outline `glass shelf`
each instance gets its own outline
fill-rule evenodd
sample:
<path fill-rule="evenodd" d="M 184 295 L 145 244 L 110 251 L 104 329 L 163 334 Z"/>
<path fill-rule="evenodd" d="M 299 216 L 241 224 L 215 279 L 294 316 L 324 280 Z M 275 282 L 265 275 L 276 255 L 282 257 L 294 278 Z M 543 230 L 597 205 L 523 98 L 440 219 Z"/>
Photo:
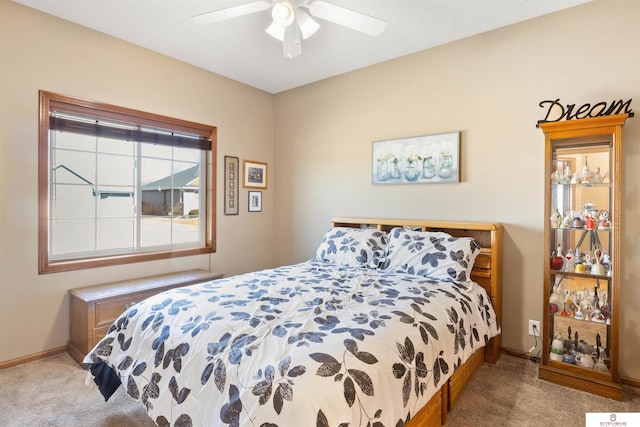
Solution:
<path fill-rule="evenodd" d="M 610 274 L 601 275 L 597 274 L 593 274 L 589 272 L 584 273 L 550 269 L 550 274 L 555 275 L 560 275 L 573 276 L 585 278 L 589 278 L 601 280 L 608 280 L 612 278 Z"/>
<path fill-rule="evenodd" d="M 591 188 L 599 188 L 597 187 L 611 188 L 611 183 L 552 183 L 551 186 L 553 187 L 572 188 L 570 187 Z"/>
<path fill-rule="evenodd" d="M 575 227 L 551 227 L 551 230 L 556 230 L 577 231 L 585 231 L 590 232 L 588 231 L 605 232 L 611 232 L 613 228 L 599 228 L 591 229 Z"/>

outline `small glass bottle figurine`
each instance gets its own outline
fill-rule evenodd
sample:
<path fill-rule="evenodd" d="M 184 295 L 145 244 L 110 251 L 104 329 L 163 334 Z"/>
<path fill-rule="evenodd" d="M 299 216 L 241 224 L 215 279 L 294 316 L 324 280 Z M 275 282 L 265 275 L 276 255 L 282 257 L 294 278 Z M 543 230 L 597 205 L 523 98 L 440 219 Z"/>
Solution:
<path fill-rule="evenodd" d="M 603 318 L 604 316 L 605 322 L 606 324 L 610 324 L 611 320 L 611 310 L 609 302 L 607 296 L 607 292 L 602 291 L 602 303 L 600 308 Z"/>
<path fill-rule="evenodd" d="M 608 372 L 608 368 L 604 362 L 604 352 L 601 348 L 602 346 L 600 333 L 598 332 L 596 335 L 596 357 L 597 359 L 594 368 L 594 370 L 602 372 Z"/>
<path fill-rule="evenodd" d="M 564 271 L 565 271 L 569 272 L 574 271 L 574 255 L 571 251 L 567 251 L 566 256 L 565 254 Z"/>
<path fill-rule="evenodd" d="M 580 304 L 580 310 L 583 315 L 585 320 L 590 320 L 591 313 L 593 310 L 593 298 L 587 287 L 585 287 Z"/>
<path fill-rule="evenodd" d="M 561 293 L 560 288 L 561 284 L 559 283 L 555 287 L 549 299 L 550 311 L 552 314 L 556 314 L 561 310 L 558 308 L 564 305 L 564 300 Z"/>
<path fill-rule="evenodd" d="M 562 215 L 557 208 L 556 208 L 550 218 L 552 228 L 561 228 L 562 226 L 563 221 L 563 217 Z"/>
<path fill-rule="evenodd" d="M 591 314 L 591 321 L 593 322 L 600 323 L 604 323 L 606 320 L 604 316 L 601 311 L 599 296 L 597 291 L 597 287 L 598 286 L 594 287 L 594 308 L 592 313 Z"/>
<path fill-rule="evenodd" d="M 564 263 L 564 255 L 565 255 L 561 245 L 559 243 L 556 249 L 552 254 L 551 261 L 551 269 L 561 271 Z"/>
<path fill-rule="evenodd" d="M 561 176 L 560 179 L 559 183 L 564 184 L 569 184 L 571 180 L 571 170 L 569 166 L 566 166 L 564 171 L 564 175 Z"/>

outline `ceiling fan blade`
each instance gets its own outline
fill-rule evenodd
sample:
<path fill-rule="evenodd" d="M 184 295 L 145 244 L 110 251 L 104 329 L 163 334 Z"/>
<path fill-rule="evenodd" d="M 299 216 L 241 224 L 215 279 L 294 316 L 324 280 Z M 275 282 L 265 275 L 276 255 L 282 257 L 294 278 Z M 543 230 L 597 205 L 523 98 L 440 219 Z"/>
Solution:
<path fill-rule="evenodd" d="M 316 17 L 345 26 L 352 29 L 372 36 L 376 36 L 383 32 L 386 26 L 386 22 L 377 18 L 320 0 L 310 3 L 308 7 L 311 14 Z"/>
<path fill-rule="evenodd" d="M 190 17 L 193 21 L 199 24 L 208 24 L 222 21 L 228 19 L 237 17 L 262 11 L 271 8 L 272 2 L 265 0 L 260 0 L 249 3 L 223 9 L 204 13 Z"/>

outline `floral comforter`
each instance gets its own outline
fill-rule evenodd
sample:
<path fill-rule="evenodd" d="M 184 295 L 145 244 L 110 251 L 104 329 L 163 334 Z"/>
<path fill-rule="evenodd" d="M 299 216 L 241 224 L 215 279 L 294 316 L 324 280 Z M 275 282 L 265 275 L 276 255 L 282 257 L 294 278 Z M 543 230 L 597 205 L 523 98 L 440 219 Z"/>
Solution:
<path fill-rule="evenodd" d="M 309 262 L 198 284 L 161 293 L 130 308 L 112 326 L 107 335 L 84 359 L 84 367 L 94 373 L 96 383 L 119 379 L 130 397 L 141 402 L 152 419 L 160 426 L 363 426 L 402 426 L 415 414 L 466 359 L 501 330 L 484 289 L 477 284 L 463 285 L 453 281 L 437 281 L 416 275 L 340 267 L 322 262 Z"/>

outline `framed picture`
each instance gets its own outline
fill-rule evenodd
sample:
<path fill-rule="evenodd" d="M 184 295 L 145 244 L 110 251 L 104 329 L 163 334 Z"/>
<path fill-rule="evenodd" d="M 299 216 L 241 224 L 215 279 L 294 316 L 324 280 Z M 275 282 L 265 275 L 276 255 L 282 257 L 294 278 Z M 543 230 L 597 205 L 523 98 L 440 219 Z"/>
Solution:
<path fill-rule="evenodd" d="M 240 169 L 239 168 L 239 157 L 225 156 L 224 159 L 224 202 L 225 200 L 224 211 L 225 215 L 238 215 L 238 185 Z"/>
<path fill-rule="evenodd" d="M 254 188 L 267 189 L 267 163 L 260 162 L 248 160 L 244 160 L 243 163 L 243 187 L 248 188 Z"/>
<path fill-rule="evenodd" d="M 372 184 L 415 184 L 438 183 L 457 183 L 460 179 L 460 131 L 420 136 L 373 142 L 372 157 Z"/>
<path fill-rule="evenodd" d="M 248 191 L 248 212 L 262 212 L 262 191 Z"/>

